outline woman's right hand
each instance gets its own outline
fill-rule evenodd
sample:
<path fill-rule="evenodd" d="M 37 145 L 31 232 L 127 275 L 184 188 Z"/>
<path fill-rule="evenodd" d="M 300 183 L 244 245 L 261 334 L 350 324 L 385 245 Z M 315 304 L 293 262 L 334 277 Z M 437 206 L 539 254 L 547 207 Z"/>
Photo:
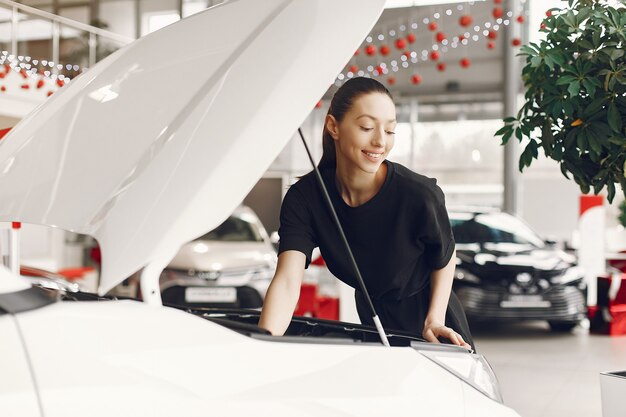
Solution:
<path fill-rule="evenodd" d="M 267 330 L 274 335 L 283 335 L 289 325 L 299 298 L 301 284 L 303 279 L 306 262 L 306 256 L 301 252 L 293 250 L 288 250 L 279 255 L 276 271 L 266 294 L 261 315 L 259 322 L 259 326 Z"/>

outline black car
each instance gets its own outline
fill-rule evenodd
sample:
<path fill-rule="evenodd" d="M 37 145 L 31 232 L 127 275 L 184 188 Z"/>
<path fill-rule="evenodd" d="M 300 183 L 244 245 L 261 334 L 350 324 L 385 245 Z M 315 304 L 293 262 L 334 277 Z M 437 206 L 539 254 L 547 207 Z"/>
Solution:
<path fill-rule="evenodd" d="M 502 211 L 466 210 L 450 210 L 450 219 L 456 242 L 457 260 L 454 288 L 464 307 L 468 318 L 473 321 L 501 320 L 547 320 L 554 331 L 569 331 L 586 317 L 586 288 L 583 271 L 577 266 L 575 257 L 556 248 L 553 242 L 545 242 L 521 220 Z"/>

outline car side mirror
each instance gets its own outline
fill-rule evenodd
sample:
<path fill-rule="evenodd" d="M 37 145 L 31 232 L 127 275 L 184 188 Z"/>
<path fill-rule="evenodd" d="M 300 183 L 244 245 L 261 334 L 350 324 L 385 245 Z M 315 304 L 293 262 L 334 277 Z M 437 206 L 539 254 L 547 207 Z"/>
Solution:
<path fill-rule="evenodd" d="M 279 242 L 280 238 L 279 235 L 277 231 L 273 231 L 270 235 L 270 241 L 275 248 L 277 251 L 278 249 Z"/>
<path fill-rule="evenodd" d="M 556 246 L 558 243 L 558 241 L 556 237 L 554 236 L 548 236 L 544 239 L 544 243 L 549 246 Z"/>

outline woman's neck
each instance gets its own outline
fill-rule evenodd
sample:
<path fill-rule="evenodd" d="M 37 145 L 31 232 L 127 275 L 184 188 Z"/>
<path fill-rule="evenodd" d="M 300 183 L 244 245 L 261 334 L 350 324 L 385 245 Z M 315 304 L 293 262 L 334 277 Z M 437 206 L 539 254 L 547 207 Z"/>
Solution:
<path fill-rule="evenodd" d="M 386 162 L 383 162 L 375 173 L 368 173 L 358 169 L 349 169 L 345 166 L 338 164 L 336 169 L 335 178 L 335 182 L 338 190 L 342 198 L 346 204 L 352 207 L 356 207 L 365 203 L 371 199 L 378 193 L 385 181 L 388 168 Z"/>

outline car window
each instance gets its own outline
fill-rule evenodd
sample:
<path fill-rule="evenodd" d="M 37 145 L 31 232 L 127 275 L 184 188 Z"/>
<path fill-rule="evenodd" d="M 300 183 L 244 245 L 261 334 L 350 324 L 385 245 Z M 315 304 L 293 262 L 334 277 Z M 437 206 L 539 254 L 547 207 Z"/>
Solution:
<path fill-rule="evenodd" d="M 544 247 L 544 243 L 528 226 L 518 219 L 505 213 L 491 213 L 487 214 L 478 214 L 469 218 L 451 216 L 451 224 L 456 242 L 461 244 L 474 243 L 505 243 L 528 244 L 537 247 Z"/>
<path fill-rule="evenodd" d="M 251 241 L 256 242 L 262 241 L 262 238 L 256 225 L 240 218 L 239 217 L 231 216 L 219 226 L 196 240 L 228 241 L 233 242 Z"/>

